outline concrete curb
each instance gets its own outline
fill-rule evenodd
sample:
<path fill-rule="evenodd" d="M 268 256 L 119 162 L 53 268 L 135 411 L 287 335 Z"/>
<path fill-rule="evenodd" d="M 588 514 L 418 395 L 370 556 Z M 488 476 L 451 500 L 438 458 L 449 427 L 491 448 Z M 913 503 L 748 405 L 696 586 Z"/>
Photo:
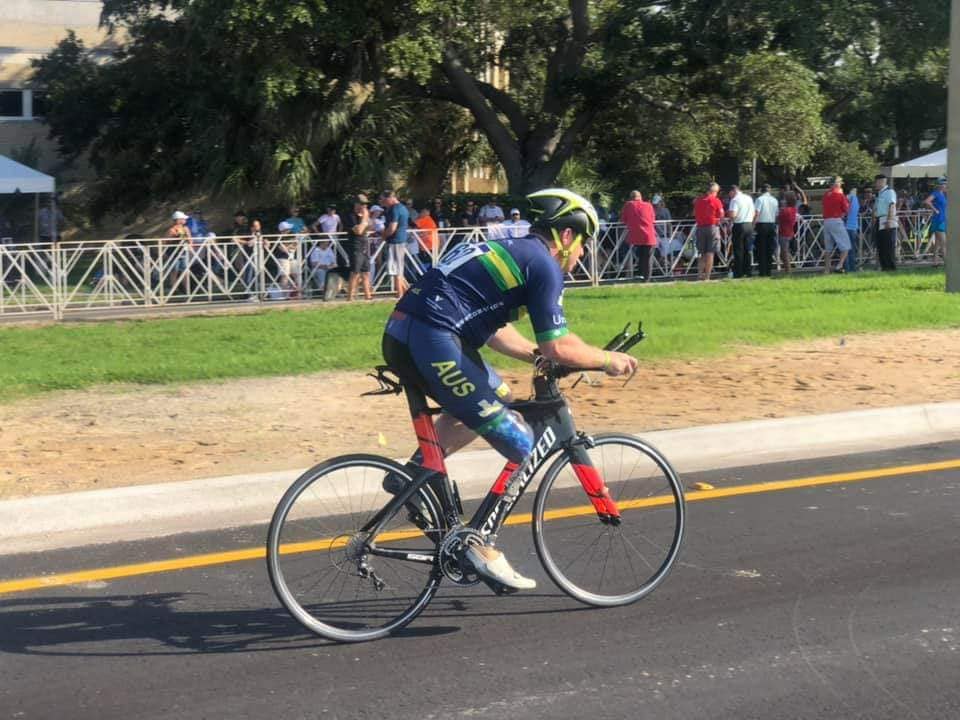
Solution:
<path fill-rule="evenodd" d="M 267 522 L 280 496 L 302 470 L 275 472 L 34 497 L 0 502 L 0 555 L 156 537 L 184 532 L 211 530 Z M 960 402 L 907 406 L 782 419 L 740 422 L 646 433 L 642 437 L 662 451 L 680 473 L 870 451 L 960 439 Z M 465 497 L 481 497 L 491 485 L 502 460 L 491 449 L 457 454 L 447 462 Z"/>

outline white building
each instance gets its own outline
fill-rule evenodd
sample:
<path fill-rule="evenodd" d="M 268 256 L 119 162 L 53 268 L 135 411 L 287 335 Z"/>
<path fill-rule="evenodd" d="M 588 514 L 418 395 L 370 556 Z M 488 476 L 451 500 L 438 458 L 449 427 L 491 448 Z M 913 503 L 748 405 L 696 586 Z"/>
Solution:
<path fill-rule="evenodd" d="M 44 110 L 44 98 L 42 90 L 31 85 L 31 60 L 40 58 L 51 51 L 71 28 L 88 48 L 108 56 L 113 47 L 99 24 L 102 5 L 101 0 L 0 0 L 0 154 L 8 155 L 13 151 L 27 146 L 35 138 L 41 150 L 41 169 L 50 169 L 57 161 L 54 145 L 47 138 L 47 132 L 41 121 Z"/>

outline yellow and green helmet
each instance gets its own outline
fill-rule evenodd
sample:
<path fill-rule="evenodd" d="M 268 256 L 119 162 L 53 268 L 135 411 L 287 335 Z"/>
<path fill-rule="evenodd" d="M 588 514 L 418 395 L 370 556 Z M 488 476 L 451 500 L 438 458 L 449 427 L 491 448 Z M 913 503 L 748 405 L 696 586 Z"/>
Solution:
<path fill-rule="evenodd" d="M 599 231 L 599 218 L 593 205 L 585 198 L 571 191 L 560 188 L 549 188 L 532 193 L 527 196 L 530 206 L 530 215 L 533 227 L 542 231 L 552 239 L 561 258 L 566 259 L 577 246 L 597 236 Z M 575 237 L 568 247 L 564 247 L 560 238 L 565 228 L 571 228 Z"/>

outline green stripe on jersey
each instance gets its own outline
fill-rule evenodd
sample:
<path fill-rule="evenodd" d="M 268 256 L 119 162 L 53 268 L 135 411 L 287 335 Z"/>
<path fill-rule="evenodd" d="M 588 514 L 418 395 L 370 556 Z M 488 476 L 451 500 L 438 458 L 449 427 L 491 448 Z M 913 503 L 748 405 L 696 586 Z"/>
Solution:
<path fill-rule="evenodd" d="M 488 245 L 508 269 L 516 285 L 521 286 L 525 284 L 525 279 L 522 272 L 510 253 L 500 244 L 491 240 Z"/>
<path fill-rule="evenodd" d="M 568 327 L 562 327 L 540 332 L 535 334 L 535 337 L 538 342 L 553 340 L 563 336 L 569 333 Z"/>

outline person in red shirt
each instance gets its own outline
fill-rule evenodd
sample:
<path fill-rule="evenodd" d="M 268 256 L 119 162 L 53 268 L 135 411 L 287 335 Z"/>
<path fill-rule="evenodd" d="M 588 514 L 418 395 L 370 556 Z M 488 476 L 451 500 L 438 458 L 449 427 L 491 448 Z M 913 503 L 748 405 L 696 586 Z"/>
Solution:
<path fill-rule="evenodd" d="M 709 280 L 713 269 L 714 256 L 719 248 L 720 239 L 719 222 L 724 216 L 724 210 L 723 205 L 718 196 L 720 186 L 716 183 L 711 183 L 708 188 L 706 194 L 696 199 L 694 203 L 694 211 L 696 226 L 696 242 L 699 255 L 698 266 L 698 279 L 703 280 Z"/>
<path fill-rule="evenodd" d="M 624 205 L 621 211 L 620 220 L 627 226 L 627 241 L 631 248 L 631 257 L 636 254 L 641 277 L 644 282 L 649 282 L 652 274 L 652 265 L 653 249 L 657 243 L 654 226 L 655 220 L 655 213 L 652 203 L 644 201 L 640 192 L 635 190 L 630 193 L 630 198 Z"/>
<path fill-rule="evenodd" d="M 824 195 L 822 202 L 824 223 L 823 228 L 824 250 L 821 261 L 824 265 L 824 271 L 827 275 L 831 272 L 832 256 L 836 249 L 841 253 L 836 271 L 841 273 L 845 272 L 844 265 L 851 246 L 850 238 L 847 232 L 845 219 L 851 204 L 842 190 L 843 179 L 838 176 L 833 179 L 830 190 Z"/>
<path fill-rule="evenodd" d="M 796 235 L 797 221 L 797 195 L 789 190 L 784 197 L 785 206 L 779 209 L 777 219 L 781 265 L 784 272 L 790 274 L 792 267 L 791 244 Z"/>

